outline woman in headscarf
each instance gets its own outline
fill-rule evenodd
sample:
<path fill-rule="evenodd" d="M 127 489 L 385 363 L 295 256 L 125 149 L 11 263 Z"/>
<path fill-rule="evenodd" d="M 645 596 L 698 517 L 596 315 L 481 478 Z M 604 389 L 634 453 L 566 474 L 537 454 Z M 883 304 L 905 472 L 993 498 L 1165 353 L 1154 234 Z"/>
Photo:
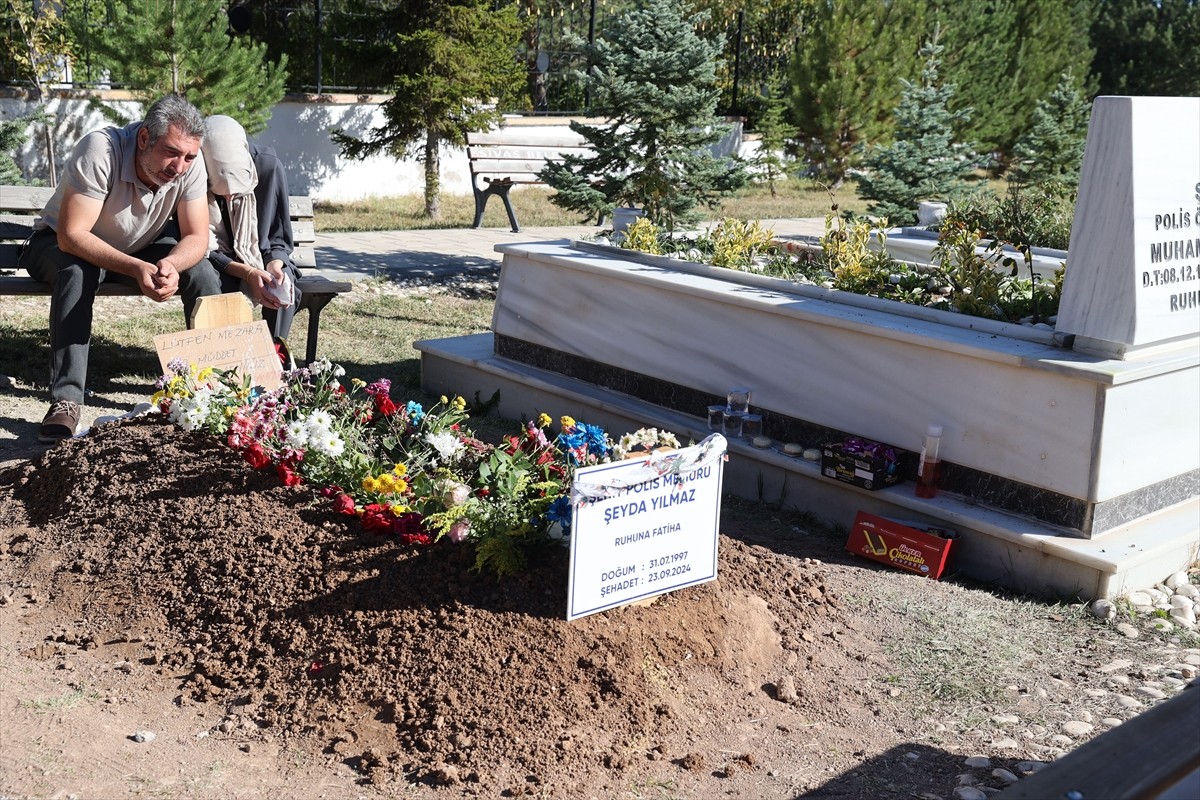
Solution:
<path fill-rule="evenodd" d="M 286 174 L 273 148 L 248 143 L 245 131 L 237 121 L 228 116 L 214 115 L 206 119 L 207 132 L 202 149 L 208 173 L 210 227 L 210 260 L 221 274 L 223 290 L 227 292 L 241 290 L 263 307 L 263 316 L 276 338 L 287 340 L 299 298 L 299 292 L 295 285 L 299 272 L 292 260 L 294 244 L 289 211 L 289 195 Z"/>

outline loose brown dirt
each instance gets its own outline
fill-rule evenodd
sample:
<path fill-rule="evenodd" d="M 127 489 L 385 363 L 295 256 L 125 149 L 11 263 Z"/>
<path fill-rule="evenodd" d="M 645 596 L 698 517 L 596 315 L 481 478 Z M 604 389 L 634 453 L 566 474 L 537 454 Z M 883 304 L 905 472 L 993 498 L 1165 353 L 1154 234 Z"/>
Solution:
<path fill-rule="evenodd" d="M 527 574 L 503 580 L 471 571 L 472 551 L 444 542 L 418 549 L 363 533 L 350 518 L 331 515 L 300 488 L 282 487 L 271 471 L 256 472 L 217 440 L 185 433 L 152 418 L 109 424 L 0 471 L 0 790 L 3 797 L 293 797 L 830 798 L 951 797 L 966 756 L 982 752 L 1013 768 L 1018 758 L 1053 758 L 1051 711 L 1102 716 L 1101 698 L 1082 692 L 1108 678 L 1093 667 L 1152 642 L 1131 642 L 1074 607 L 1012 601 L 977 589 L 885 571 L 843 555 L 837 538 L 815 533 L 797 517 L 727 502 L 716 582 L 571 622 L 564 620 L 568 551 L 557 547 L 537 553 Z M 990 667 L 963 678 L 960 694 L 931 691 L 919 664 L 931 640 Z M 992 720 L 1013 710 L 1035 734 L 1018 736 Z"/>

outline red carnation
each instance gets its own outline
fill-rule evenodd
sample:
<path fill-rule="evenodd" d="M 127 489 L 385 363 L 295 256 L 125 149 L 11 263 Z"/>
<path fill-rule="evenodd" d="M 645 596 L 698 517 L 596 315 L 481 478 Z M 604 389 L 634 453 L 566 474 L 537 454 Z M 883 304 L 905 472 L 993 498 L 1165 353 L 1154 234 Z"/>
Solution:
<path fill-rule="evenodd" d="M 277 472 L 284 485 L 289 486 L 300 485 L 303 481 L 302 477 L 286 464 L 282 463 L 277 466 Z"/>
<path fill-rule="evenodd" d="M 361 520 L 362 527 L 365 531 L 378 534 L 384 534 L 391 533 L 395 516 L 390 510 L 383 507 L 378 504 L 372 503 L 364 508 Z"/>
<path fill-rule="evenodd" d="M 245 459 L 254 469 L 260 469 L 266 466 L 270 463 L 270 458 L 259 442 L 252 442 L 243 453 Z"/>
<path fill-rule="evenodd" d="M 353 498 L 348 495 L 343 493 L 336 496 L 333 502 L 333 509 L 335 513 L 348 514 L 355 514 L 356 510 Z"/>
<path fill-rule="evenodd" d="M 378 413 L 385 417 L 392 416 L 397 410 L 397 406 L 388 395 L 382 394 L 377 394 L 374 399 Z"/>

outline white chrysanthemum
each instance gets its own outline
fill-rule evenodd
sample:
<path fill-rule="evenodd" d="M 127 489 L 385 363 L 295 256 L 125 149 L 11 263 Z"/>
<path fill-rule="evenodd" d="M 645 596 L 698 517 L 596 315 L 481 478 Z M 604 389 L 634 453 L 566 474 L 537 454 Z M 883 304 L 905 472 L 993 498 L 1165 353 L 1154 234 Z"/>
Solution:
<path fill-rule="evenodd" d="M 317 432 L 329 432 L 333 427 L 333 420 L 330 414 L 322 409 L 317 409 L 310 414 L 306 422 L 307 427 L 311 435 Z"/>
<path fill-rule="evenodd" d="M 319 452 L 327 456 L 334 457 L 340 456 L 345 451 L 345 443 L 341 436 L 334 432 L 326 431 L 323 436 L 311 440 L 311 445 Z"/>
<path fill-rule="evenodd" d="M 285 432 L 285 439 L 288 445 L 295 449 L 303 449 L 309 442 L 309 431 L 303 419 L 297 419 L 287 425 Z"/>
<path fill-rule="evenodd" d="M 343 377 L 346 373 L 344 367 L 339 364 L 333 366 L 333 377 L 338 378 Z"/>
<path fill-rule="evenodd" d="M 427 443 L 436 450 L 443 459 L 448 459 L 453 457 L 463 449 L 463 445 L 457 435 L 451 432 L 442 432 L 438 433 L 427 433 L 425 437 Z"/>
<path fill-rule="evenodd" d="M 180 424 L 184 430 L 191 431 L 201 428 L 206 417 L 205 409 L 194 407 L 186 411 Z"/>

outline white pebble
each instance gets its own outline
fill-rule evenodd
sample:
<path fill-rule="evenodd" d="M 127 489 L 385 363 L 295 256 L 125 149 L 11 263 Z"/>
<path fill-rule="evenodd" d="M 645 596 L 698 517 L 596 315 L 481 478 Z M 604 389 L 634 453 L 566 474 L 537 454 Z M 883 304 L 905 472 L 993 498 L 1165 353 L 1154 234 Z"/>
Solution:
<path fill-rule="evenodd" d="M 136 731 L 133 737 L 134 741 L 141 743 L 148 743 L 153 742 L 156 738 L 156 734 L 152 731 L 146 730 Z"/>
<path fill-rule="evenodd" d="M 1062 730 L 1066 735 L 1077 738 L 1085 736 L 1092 732 L 1093 726 L 1086 722 L 1074 720 L 1063 723 Z"/>
<path fill-rule="evenodd" d="M 1051 742 L 1063 748 L 1070 748 L 1074 746 L 1074 741 L 1071 737 L 1061 734 L 1055 734 L 1050 737 Z"/>
<path fill-rule="evenodd" d="M 1003 725 L 1006 724 L 1016 724 L 1021 720 L 1015 715 L 998 715 L 992 717 L 993 722 Z"/>
<path fill-rule="evenodd" d="M 1194 600 L 1200 596 L 1200 588 L 1192 584 L 1188 583 L 1175 588 L 1176 596 L 1181 596 L 1191 598 Z"/>
<path fill-rule="evenodd" d="M 1172 608 L 1183 609 L 1191 609 L 1194 604 L 1192 599 L 1181 594 L 1176 594 L 1171 597 L 1169 601 Z"/>
<path fill-rule="evenodd" d="M 1150 625 L 1154 630 L 1162 632 L 1168 631 L 1174 628 L 1176 626 L 1170 619 L 1156 618 L 1151 621 Z"/>
<path fill-rule="evenodd" d="M 1114 717 L 1106 717 L 1101 719 L 1102 724 L 1110 728 L 1115 727 L 1120 724 L 1121 724 L 1122 720 Z"/>
<path fill-rule="evenodd" d="M 1115 698 L 1117 704 L 1122 707 L 1128 709 L 1136 709 L 1142 707 L 1142 703 L 1136 699 L 1132 697 L 1124 695 L 1116 695 Z"/>
<path fill-rule="evenodd" d="M 1165 699 L 1166 695 L 1160 690 L 1151 686 L 1143 686 L 1137 688 L 1135 691 L 1139 694 L 1157 700 Z"/>
<path fill-rule="evenodd" d="M 967 767 L 976 768 L 987 768 L 991 766 L 991 761 L 987 757 L 980 755 L 975 755 L 967 758 L 964 763 Z"/>
<path fill-rule="evenodd" d="M 1177 589 L 1181 586 L 1190 584 L 1187 571 L 1180 571 L 1175 573 L 1174 573 L 1164 581 L 1164 585 L 1172 589 Z"/>
<path fill-rule="evenodd" d="M 1102 619 L 1109 619 L 1116 615 L 1116 607 L 1109 599 L 1102 598 L 1094 601 L 1090 607 L 1090 612 L 1096 617 Z"/>
<path fill-rule="evenodd" d="M 1136 591 L 1128 594 L 1127 599 L 1130 604 L 1134 606 L 1151 606 L 1153 602 L 1150 594 L 1146 591 Z"/>
<path fill-rule="evenodd" d="M 1027 775 L 1035 773 L 1043 769 L 1047 766 L 1047 762 L 1037 761 L 1023 761 L 1017 763 L 1015 766 L 1018 771 Z"/>
<path fill-rule="evenodd" d="M 1157 589 L 1150 589 L 1146 592 L 1151 598 L 1152 603 L 1157 607 L 1161 604 L 1167 602 L 1170 595 L 1168 592 L 1164 592 Z"/>
<path fill-rule="evenodd" d="M 1133 665 L 1132 660 L 1126 659 L 1117 659 L 1099 668 L 1099 671 L 1103 673 L 1109 673 L 1123 671 L 1127 669 Z"/>
<path fill-rule="evenodd" d="M 990 773 L 1006 783 L 1013 783 L 1019 780 L 1018 776 L 1006 769 L 1001 768 L 997 768 Z"/>
<path fill-rule="evenodd" d="M 987 800 L 988 796 L 986 793 L 975 787 L 960 787 L 955 790 L 955 797 L 961 800 Z"/>
<path fill-rule="evenodd" d="M 992 746 L 997 749 L 1016 749 L 1020 748 L 1020 743 L 1011 738 L 1006 738 L 995 741 Z"/>
<path fill-rule="evenodd" d="M 1193 609 L 1189 608 L 1181 609 L 1176 608 L 1171 610 L 1170 617 L 1173 622 L 1184 627 L 1194 627 L 1197 618 Z"/>
<path fill-rule="evenodd" d="M 1116 626 L 1116 630 L 1126 637 L 1132 639 L 1138 638 L 1139 633 L 1133 625 L 1129 623 L 1120 623 Z"/>

